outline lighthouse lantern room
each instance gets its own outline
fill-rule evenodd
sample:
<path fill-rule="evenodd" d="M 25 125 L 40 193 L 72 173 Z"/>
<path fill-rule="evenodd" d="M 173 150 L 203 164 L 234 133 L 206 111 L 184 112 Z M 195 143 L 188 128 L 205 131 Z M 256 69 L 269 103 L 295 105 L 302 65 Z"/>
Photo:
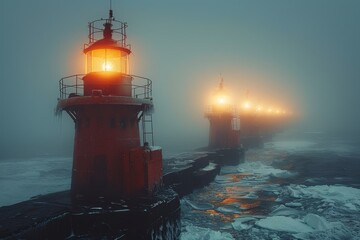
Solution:
<path fill-rule="evenodd" d="M 111 200 L 123 198 L 129 198 L 153 193 L 161 184 L 162 168 L 162 149 L 150 146 L 147 140 L 152 140 L 152 123 L 151 112 L 153 108 L 152 95 L 152 81 L 146 78 L 130 75 L 129 65 L 130 47 L 126 42 L 126 23 L 115 20 L 111 9 L 108 18 L 89 22 L 89 40 L 84 47 L 84 51 L 86 58 L 85 74 L 75 75 L 63 78 L 59 81 L 60 95 L 57 107 L 58 112 L 66 111 L 75 123 L 75 133 L 71 190 L 73 201 L 86 201 L 104 198 Z M 143 138 L 140 138 L 139 122 L 142 122 Z"/>
<path fill-rule="evenodd" d="M 209 143 L 208 147 L 212 149 L 235 148 L 240 146 L 240 137 L 239 120 L 236 115 L 234 106 L 232 104 L 229 96 L 226 92 L 224 88 L 223 80 L 222 78 L 217 90 L 213 97 L 210 105 L 205 113 L 205 117 L 209 119 L 210 126 L 209 129 Z"/>

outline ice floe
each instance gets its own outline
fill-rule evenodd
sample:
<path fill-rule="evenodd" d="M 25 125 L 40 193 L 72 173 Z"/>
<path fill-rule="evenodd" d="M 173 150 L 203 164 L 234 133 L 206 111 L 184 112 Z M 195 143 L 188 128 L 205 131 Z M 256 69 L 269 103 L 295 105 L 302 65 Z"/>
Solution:
<path fill-rule="evenodd" d="M 311 214 L 307 214 L 304 218 L 304 222 L 315 230 L 320 230 L 320 231 L 329 229 L 333 225 L 332 223 L 328 223 L 325 218 L 322 217 L 318 215 L 309 213 Z"/>
<path fill-rule="evenodd" d="M 252 217 L 239 217 L 241 218 L 236 218 L 232 224 L 232 227 L 236 230 L 240 231 L 242 230 L 246 230 L 250 228 L 254 225 L 253 222 L 255 222 L 256 218 Z"/>
<path fill-rule="evenodd" d="M 340 222 L 329 222 L 324 218 L 315 214 L 309 213 L 303 219 L 298 218 L 294 218 L 286 216 L 271 216 L 260 220 L 255 223 L 256 226 L 266 229 L 271 230 L 292 233 L 295 238 L 300 239 L 351 239 L 352 236 L 348 229 Z"/>
<path fill-rule="evenodd" d="M 219 212 L 226 213 L 224 214 L 231 213 L 240 213 L 239 208 L 236 206 L 230 205 L 226 205 L 224 206 L 218 207 L 217 210 Z"/>
<path fill-rule="evenodd" d="M 264 219 L 261 219 L 255 223 L 259 227 L 271 230 L 281 231 L 295 233 L 309 232 L 313 231 L 313 229 L 299 219 L 295 219 L 290 217 L 282 216 L 271 216 Z"/>
<path fill-rule="evenodd" d="M 185 198 L 184 199 L 183 201 L 189 205 L 189 206 L 195 210 L 207 210 L 212 209 L 215 207 L 212 204 L 204 202 L 205 203 L 199 203 L 193 202 Z"/>
<path fill-rule="evenodd" d="M 299 239 L 307 240 L 308 239 L 352 239 L 352 235 L 349 231 L 342 223 L 338 222 L 329 222 L 324 218 L 315 214 L 308 213 L 304 218 L 303 221 L 314 230 L 310 233 L 302 233 L 294 234 L 293 236 Z"/>
<path fill-rule="evenodd" d="M 257 196 L 256 192 L 251 192 L 249 193 L 244 196 L 243 197 L 243 198 L 250 199 L 257 199 L 258 198 L 258 194 Z"/>
<path fill-rule="evenodd" d="M 266 165 L 258 161 L 254 161 L 256 162 L 246 162 L 238 166 L 238 172 L 245 173 L 251 173 L 253 174 L 267 177 L 272 176 L 280 178 L 285 178 L 294 176 L 295 174 L 286 170 L 278 169 L 275 168 L 269 165 Z"/>
<path fill-rule="evenodd" d="M 276 209 L 271 212 L 271 215 L 276 216 L 299 216 L 300 214 L 300 212 L 298 210 L 284 206 L 285 205 L 280 205 L 280 206 L 276 208 Z"/>
<path fill-rule="evenodd" d="M 229 233 L 219 232 L 221 231 L 215 231 L 208 228 L 204 228 L 195 226 L 191 224 L 189 224 L 183 230 L 181 234 L 181 240 L 234 240 L 233 236 Z"/>
<path fill-rule="evenodd" d="M 286 187 L 288 194 L 292 197 L 301 199 L 312 198 L 320 199 L 324 202 L 330 204 L 336 204 L 336 206 L 346 208 L 350 210 L 360 210 L 360 189 L 350 187 L 334 185 L 321 185 L 313 186 L 295 185 L 291 185 Z"/>
<path fill-rule="evenodd" d="M 290 203 L 285 203 L 285 206 L 290 207 L 300 207 L 303 205 L 299 202 L 288 202 Z"/>

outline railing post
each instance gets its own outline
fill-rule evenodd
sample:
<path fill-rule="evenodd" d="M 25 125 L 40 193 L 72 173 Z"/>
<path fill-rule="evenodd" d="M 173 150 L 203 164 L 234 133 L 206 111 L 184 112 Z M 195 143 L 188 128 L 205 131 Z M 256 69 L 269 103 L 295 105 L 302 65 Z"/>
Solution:
<path fill-rule="evenodd" d="M 64 80 L 63 78 L 62 83 L 62 90 L 63 98 L 66 98 L 66 88 L 64 86 L 63 80 Z"/>
<path fill-rule="evenodd" d="M 145 93 L 144 91 L 144 97 L 147 98 L 148 98 L 149 88 L 149 82 L 147 78 L 145 89 L 144 87 L 144 89 Z"/>
<path fill-rule="evenodd" d="M 89 23 L 89 45 L 92 41 L 91 28 L 92 23 Z"/>
<path fill-rule="evenodd" d="M 76 75 L 76 80 L 75 89 L 76 87 L 75 93 L 77 97 L 78 94 L 78 75 Z"/>

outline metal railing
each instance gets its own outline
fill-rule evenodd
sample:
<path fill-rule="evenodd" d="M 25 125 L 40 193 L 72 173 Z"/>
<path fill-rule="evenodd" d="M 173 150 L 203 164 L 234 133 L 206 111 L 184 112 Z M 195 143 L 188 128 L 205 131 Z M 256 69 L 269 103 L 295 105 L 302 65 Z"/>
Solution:
<path fill-rule="evenodd" d="M 93 21 L 89 23 L 89 30 L 88 39 L 89 39 L 88 43 L 84 45 L 85 48 L 89 46 L 95 42 L 103 38 L 104 23 L 109 22 L 112 24 L 112 39 L 114 40 L 122 47 L 130 49 L 131 47 L 130 45 L 126 43 L 127 38 L 126 29 L 128 26 L 126 22 L 122 22 L 114 19 L 114 18 L 110 19 L 101 19 Z"/>
<path fill-rule="evenodd" d="M 143 77 L 135 75 L 127 75 L 131 77 L 132 77 L 132 85 L 131 83 L 132 91 L 132 97 L 137 98 L 145 99 L 149 99 L 152 98 L 152 82 L 150 79 Z"/>
<path fill-rule="evenodd" d="M 60 93 L 59 98 L 61 99 L 65 99 L 69 97 L 76 96 L 83 96 L 84 92 L 84 87 L 83 80 L 82 78 L 86 75 L 82 74 L 76 74 L 78 75 L 73 75 L 59 79 L 59 91 Z"/>
<path fill-rule="evenodd" d="M 83 80 L 84 74 L 80 74 L 76 75 L 72 75 L 59 80 L 59 93 L 60 91 L 59 98 L 64 99 L 71 97 L 84 96 L 84 82 Z M 119 84 L 119 87 L 127 86 L 131 86 L 132 97 L 136 98 L 145 99 L 151 99 L 152 95 L 152 82 L 150 79 L 139 76 L 133 75 L 122 75 L 126 77 L 131 77 L 133 83 L 129 84 Z"/>

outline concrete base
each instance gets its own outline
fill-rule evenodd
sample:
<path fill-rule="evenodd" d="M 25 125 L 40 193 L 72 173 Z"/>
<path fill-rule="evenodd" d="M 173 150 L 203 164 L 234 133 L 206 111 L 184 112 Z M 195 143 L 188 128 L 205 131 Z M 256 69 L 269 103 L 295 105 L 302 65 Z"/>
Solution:
<path fill-rule="evenodd" d="M 188 160 L 183 161 L 176 159 L 169 159 L 164 161 L 164 172 L 163 181 L 165 186 L 172 187 L 181 197 L 192 192 L 194 189 L 204 187 L 214 180 L 216 176 L 220 171 L 222 166 L 227 165 L 237 165 L 244 160 L 245 152 L 243 148 L 228 148 L 226 149 L 216 149 L 211 152 L 205 153 L 201 156 Z M 202 148 L 201 151 L 209 151 L 209 148 Z"/>
<path fill-rule="evenodd" d="M 37 197 L 30 200 L 13 205 L 0 208 L 0 238 L 5 239 L 118 239 L 180 239 L 180 204 L 178 196 L 173 190 L 167 188 L 152 196 L 117 202 L 112 202 L 100 201 L 88 205 L 76 206 L 71 203 L 69 191 L 64 191 Z"/>
<path fill-rule="evenodd" d="M 132 199 L 126 199 L 115 202 L 109 202 L 99 198 L 96 202 L 90 203 L 72 204 L 69 190 L 35 197 L 30 200 L 9 206 L 0 207 L 0 239 L 179 239 L 181 227 L 180 220 L 180 206 L 179 197 L 191 193 L 194 189 L 203 187 L 213 181 L 223 165 L 238 165 L 243 159 L 244 151 L 241 147 L 231 149 L 218 149 L 186 160 L 172 159 L 164 161 L 164 174 L 163 179 L 164 189 L 150 196 Z"/>

